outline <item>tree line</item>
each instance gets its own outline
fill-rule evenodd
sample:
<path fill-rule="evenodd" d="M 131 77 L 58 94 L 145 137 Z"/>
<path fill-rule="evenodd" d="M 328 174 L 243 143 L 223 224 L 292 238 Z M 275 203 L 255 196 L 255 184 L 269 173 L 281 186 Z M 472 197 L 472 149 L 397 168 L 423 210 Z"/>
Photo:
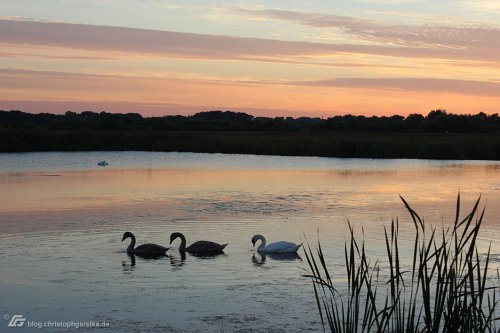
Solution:
<path fill-rule="evenodd" d="M 144 117 L 137 113 L 116 113 L 85 111 L 80 113 L 68 111 L 64 114 L 41 113 L 35 114 L 15 110 L 7 111 L 0 110 L 0 128 L 7 129 L 39 129 L 59 131 L 78 130 L 171 131 L 221 131 L 254 132 L 264 131 L 269 132 L 293 132 L 297 131 L 312 132 L 332 131 L 337 132 L 370 132 L 393 133 L 482 133 L 499 132 L 500 126 L 500 119 L 496 113 L 489 115 L 482 112 L 475 114 L 453 114 L 441 109 L 430 111 L 426 116 L 419 114 L 411 114 L 405 117 L 400 115 L 386 116 L 372 116 L 340 115 L 327 118 L 299 117 L 256 117 L 246 113 L 227 111 L 206 111 L 186 116 L 179 115 L 156 117 Z"/>

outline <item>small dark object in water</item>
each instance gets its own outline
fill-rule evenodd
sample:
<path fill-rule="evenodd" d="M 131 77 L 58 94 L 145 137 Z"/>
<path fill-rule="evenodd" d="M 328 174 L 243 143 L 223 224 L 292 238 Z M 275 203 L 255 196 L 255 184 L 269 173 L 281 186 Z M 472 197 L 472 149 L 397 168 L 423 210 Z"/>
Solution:
<path fill-rule="evenodd" d="M 102 161 L 101 161 L 97 163 L 99 167 L 100 166 L 108 166 L 108 163 L 104 160 Z"/>

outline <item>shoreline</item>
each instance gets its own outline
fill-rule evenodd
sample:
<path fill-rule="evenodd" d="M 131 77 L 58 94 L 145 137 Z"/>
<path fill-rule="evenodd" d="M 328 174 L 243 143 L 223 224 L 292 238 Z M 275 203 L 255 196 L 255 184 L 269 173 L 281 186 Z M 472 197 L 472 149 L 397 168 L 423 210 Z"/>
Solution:
<path fill-rule="evenodd" d="M 500 160 L 500 133 L 378 133 L 356 132 L 293 132 L 191 131 L 166 131 L 152 130 L 148 131 L 102 130 L 89 130 L 1 129 L 0 134 L 0 153 L 39 152 L 115 151 L 180 152 L 263 155 L 270 156 L 295 156 L 318 157 L 351 158 L 407 159 L 453 160 Z"/>

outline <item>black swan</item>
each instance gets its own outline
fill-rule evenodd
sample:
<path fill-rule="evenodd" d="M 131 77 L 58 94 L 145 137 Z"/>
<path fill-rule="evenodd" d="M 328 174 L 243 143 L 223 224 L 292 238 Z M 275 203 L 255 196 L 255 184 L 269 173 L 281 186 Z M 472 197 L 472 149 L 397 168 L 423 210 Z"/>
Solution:
<path fill-rule="evenodd" d="M 136 255 L 141 256 L 152 257 L 163 256 L 170 248 L 164 247 L 159 245 L 153 244 L 143 244 L 135 247 L 136 239 L 134 235 L 130 232 L 125 232 L 123 235 L 122 242 L 127 238 L 131 238 L 130 244 L 127 248 L 127 253 L 130 255 Z"/>
<path fill-rule="evenodd" d="M 219 244 L 214 242 L 208 241 L 198 241 L 194 243 L 187 247 L 186 246 L 186 239 L 183 234 L 178 232 L 173 232 L 170 237 L 170 244 L 177 238 L 181 238 L 181 243 L 179 249 L 181 252 L 185 251 L 194 254 L 216 254 L 223 253 L 224 248 L 229 244 Z"/>

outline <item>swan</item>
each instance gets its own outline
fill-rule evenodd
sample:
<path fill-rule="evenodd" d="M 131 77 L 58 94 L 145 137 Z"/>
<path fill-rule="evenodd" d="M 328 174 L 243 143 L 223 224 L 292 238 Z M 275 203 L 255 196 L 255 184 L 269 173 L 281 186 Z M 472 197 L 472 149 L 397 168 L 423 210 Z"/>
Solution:
<path fill-rule="evenodd" d="M 179 249 L 180 252 L 184 252 L 184 251 L 195 254 L 216 254 L 223 253 L 224 248 L 229 244 L 219 244 L 214 242 L 201 240 L 191 244 L 190 246 L 186 247 L 186 239 L 183 234 L 178 232 L 173 232 L 170 237 L 170 245 L 177 238 L 181 238 L 181 243 Z"/>
<path fill-rule="evenodd" d="M 260 235 L 254 235 L 251 240 L 254 247 L 258 240 L 261 240 L 261 243 L 257 249 L 258 252 L 265 253 L 296 253 L 302 244 L 302 243 L 298 245 L 294 243 L 283 241 L 272 243 L 266 246 L 266 240 L 264 236 Z"/>
<path fill-rule="evenodd" d="M 127 238 L 131 238 L 130 244 L 127 248 L 127 252 L 129 255 L 150 256 L 148 257 L 163 256 L 170 248 L 164 247 L 159 245 L 153 244 L 143 244 L 135 247 L 136 239 L 134 235 L 130 232 L 125 232 L 123 235 L 122 242 Z"/>

